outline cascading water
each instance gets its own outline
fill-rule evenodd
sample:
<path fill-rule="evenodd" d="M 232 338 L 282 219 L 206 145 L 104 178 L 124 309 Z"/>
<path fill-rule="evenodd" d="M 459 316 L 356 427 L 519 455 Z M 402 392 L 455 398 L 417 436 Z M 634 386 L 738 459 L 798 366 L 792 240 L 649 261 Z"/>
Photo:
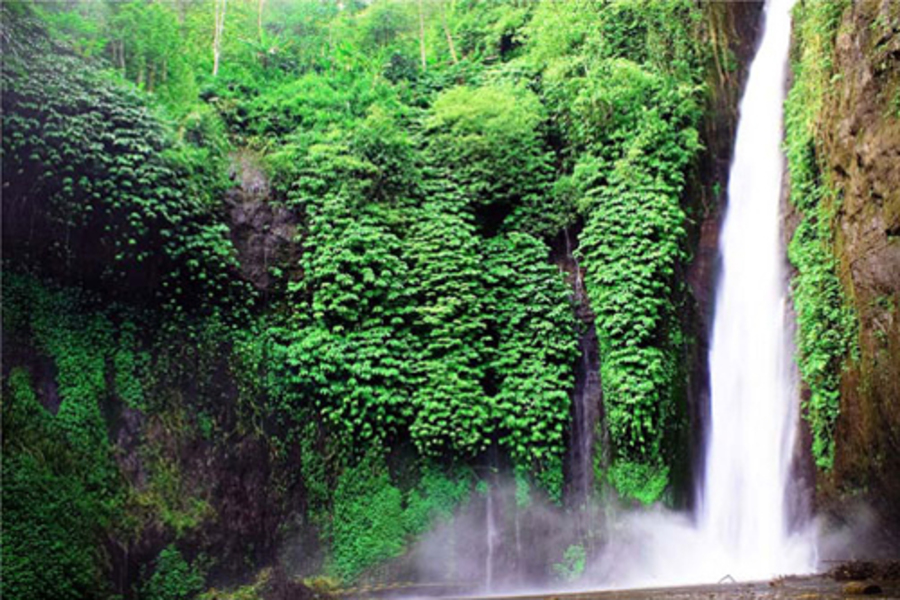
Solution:
<path fill-rule="evenodd" d="M 485 540 L 486 544 L 485 571 L 485 589 L 491 592 L 493 585 L 493 574 L 494 568 L 493 564 L 495 545 L 497 535 L 493 501 L 493 490 L 490 486 L 487 491 L 486 506 Z"/>
<path fill-rule="evenodd" d="M 620 539 L 611 544 L 617 555 L 600 564 L 607 584 L 624 587 L 716 582 L 727 575 L 736 580 L 762 579 L 781 574 L 811 573 L 815 568 L 815 542 L 811 527 L 788 523 L 787 493 L 798 417 L 796 379 L 787 309 L 787 287 L 780 227 L 780 202 L 783 182 L 782 117 L 791 29 L 790 11 L 795 0 L 767 0 L 763 38 L 752 63 L 741 106 L 728 190 L 729 201 L 720 244 L 723 269 L 717 292 L 710 353 L 711 413 L 706 452 L 705 471 L 695 521 L 658 509 L 626 516 Z"/>
<path fill-rule="evenodd" d="M 722 275 L 718 289 L 710 353 L 711 415 L 704 484 L 699 509 L 699 526 L 733 577 L 745 579 L 767 577 L 777 573 L 807 571 L 812 567 L 810 545 L 790 535 L 786 514 L 786 496 L 797 425 L 796 381 L 788 322 L 784 250 L 781 240 L 780 211 L 784 161 L 780 147 L 787 58 L 790 41 L 790 10 L 794 0 L 770 0 L 766 6 L 764 36 L 750 69 L 749 77 L 742 101 L 728 189 L 729 202 L 721 237 Z"/>
<path fill-rule="evenodd" d="M 567 496 L 574 506 L 583 505 L 588 501 L 593 487 L 595 434 L 602 404 L 602 388 L 599 373 L 599 362 L 597 336 L 592 312 L 586 295 L 581 267 L 573 247 L 573 239 L 566 227 L 563 231 L 565 247 L 564 260 L 572 274 L 573 302 L 577 319 L 582 323 L 578 337 L 578 348 L 581 356 L 575 367 L 575 387 L 573 393 L 573 418 L 569 448 L 568 478 L 570 486 Z"/>

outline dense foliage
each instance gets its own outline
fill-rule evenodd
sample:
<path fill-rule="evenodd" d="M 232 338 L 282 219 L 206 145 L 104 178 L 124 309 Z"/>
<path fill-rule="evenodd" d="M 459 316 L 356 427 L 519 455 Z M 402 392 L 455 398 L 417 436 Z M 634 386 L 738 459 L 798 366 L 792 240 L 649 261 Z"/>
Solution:
<path fill-rule="evenodd" d="M 141 596 L 151 600 L 181 600 L 194 597 L 204 589 L 204 576 L 200 568 L 195 564 L 188 563 L 178 549 L 171 545 L 162 550 L 155 562 L 152 575 L 148 577 L 141 591 Z"/>
<path fill-rule="evenodd" d="M 667 485 L 673 438 L 679 427 L 679 399 L 684 383 L 678 355 L 683 342 L 678 320 L 679 294 L 675 272 L 685 257 L 685 214 L 680 204 L 688 168 L 700 147 L 696 125 L 700 115 L 699 96 L 702 69 L 694 46 L 690 43 L 697 16 L 688 2 L 615 3 L 590 9 L 576 3 L 552 3 L 541 6 L 529 30 L 537 66 L 542 68 L 547 99 L 566 140 L 571 171 L 565 184 L 576 189 L 576 208 L 586 222 L 579 251 L 586 267 L 586 287 L 596 316 L 601 348 L 601 370 L 608 427 L 615 454 L 608 478 L 620 492 L 648 503 L 657 500 Z"/>
<path fill-rule="evenodd" d="M 101 407 L 107 396 L 107 360 L 117 349 L 114 331 L 106 318 L 79 314 L 71 309 L 79 299 L 47 292 L 32 281 L 6 276 L 4 282 L 3 318 L 6 340 L 32 339 L 36 350 L 51 358 L 57 371 L 55 397 L 37 399 L 32 375 L 22 367 L 13 367 L 5 381 L 3 393 L 3 505 L 4 511 L 3 594 L 15 597 L 38 597 L 48 588 L 60 597 L 83 598 L 105 590 L 100 566 L 102 555 L 98 542 L 106 529 L 114 527 L 122 507 L 124 489 L 114 464 Z"/>

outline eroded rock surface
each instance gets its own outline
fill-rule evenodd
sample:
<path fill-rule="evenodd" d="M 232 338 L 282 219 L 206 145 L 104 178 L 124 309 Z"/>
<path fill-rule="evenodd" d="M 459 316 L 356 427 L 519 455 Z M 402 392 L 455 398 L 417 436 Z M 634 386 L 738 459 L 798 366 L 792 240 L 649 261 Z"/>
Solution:
<path fill-rule="evenodd" d="M 837 495 L 862 492 L 890 522 L 894 531 L 900 531 L 900 481 L 895 476 L 900 470 L 900 3 L 890 0 L 857 0 L 844 14 L 835 46 L 835 89 L 826 102 L 824 125 L 820 138 L 831 181 L 842 199 L 835 221 L 835 249 L 839 264 L 839 275 L 859 319 L 859 361 L 852 361 L 843 375 L 841 393 L 841 415 L 838 422 L 833 490 L 826 489 L 824 500 L 829 503 Z"/>

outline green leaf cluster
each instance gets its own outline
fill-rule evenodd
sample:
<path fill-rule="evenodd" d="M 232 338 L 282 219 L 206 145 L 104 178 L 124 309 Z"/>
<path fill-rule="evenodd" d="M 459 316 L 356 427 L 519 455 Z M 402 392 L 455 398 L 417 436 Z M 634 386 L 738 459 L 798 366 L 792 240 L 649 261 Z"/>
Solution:
<path fill-rule="evenodd" d="M 169 545 L 162 550 L 154 561 L 152 576 L 147 577 L 141 589 L 141 597 L 150 600 L 192 600 L 205 588 L 205 577 L 199 561 L 188 562 L 174 545 Z"/>
<path fill-rule="evenodd" d="M 93 282 L 125 295 L 153 293 L 184 303 L 189 293 L 206 301 L 241 293 L 242 285 L 231 274 L 237 265 L 227 230 L 214 216 L 214 199 L 222 190 L 221 132 L 216 131 L 216 119 L 203 110 L 193 111 L 177 133 L 162 115 L 154 112 L 143 94 L 122 83 L 90 61 L 55 46 L 40 21 L 28 12 L 17 16 L 5 7 L 4 50 L 9 59 L 3 62 L 4 111 L 3 164 L 4 205 L 8 218 L 17 223 L 30 223 L 31 232 L 13 231 L 16 258 L 70 280 Z"/>
<path fill-rule="evenodd" d="M 119 346 L 110 323 L 104 318 L 90 318 L 75 310 L 82 300 L 58 293 L 49 293 L 33 279 L 4 274 L 3 318 L 6 338 L 18 346 L 26 338 L 35 339 L 35 350 L 49 359 L 56 372 L 56 389 L 43 389 L 40 397 L 35 393 L 29 368 L 14 357 L 8 377 L 4 378 L 3 409 L 2 495 L 3 509 L 3 562 L 2 595 L 12 597 L 41 597 L 78 598 L 102 595 L 108 587 L 103 578 L 105 532 L 114 528 L 121 515 L 126 493 L 114 462 L 102 410 L 110 393 L 108 364 Z"/>
<path fill-rule="evenodd" d="M 575 197 L 574 206 L 585 221 L 578 250 L 586 271 L 585 284 L 596 319 L 601 353 L 601 368 L 607 424 L 613 447 L 613 470 L 628 470 L 625 465 L 639 465 L 641 470 L 662 474 L 659 478 L 610 478 L 620 494 L 649 503 L 661 497 L 684 412 L 680 405 L 685 381 L 679 355 L 683 343 L 679 320 L 680 290 L 676 273 L 686 258 L 686 216 L 681 204 L 688 171 L 700 148 L 697 124 L 701 114 L 702 57 L 694 43 L 699 14 L 689 2 L 622 2 L 588 3 L 573 1 L 541 4 L 526 31 L 530 51 L 527 57 L 543 73 L 542 90 L 555 126 L 565 138 L 567 173 L 555 188 L 563 196 Z M 630 485 L 641 480 L 647 485 Z"/>
<path fill-rule="evenodd" d="M 332 552 L 330 568 L 334 574 L 346 581 L 352 581 L 367 568 L 402 554 L 412 536 L 423 532 L 437 520 L 451 520 L 457 507 L 466 500 L 471 492 L 471 480 L 467 471 L 459 471 L 449 475 L 434 466 L 424 466 L 418 483 L 405 493 L 393 483 L 379 448 L 374 447 L 355 464 L 345 469 L 338 478 L 334 492 L 331 524 Z"/>

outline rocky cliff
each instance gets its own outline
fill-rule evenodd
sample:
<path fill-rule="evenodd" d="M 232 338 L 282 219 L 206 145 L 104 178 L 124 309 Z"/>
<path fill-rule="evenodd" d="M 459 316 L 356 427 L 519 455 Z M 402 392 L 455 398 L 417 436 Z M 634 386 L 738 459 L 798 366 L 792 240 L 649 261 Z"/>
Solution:
<path fill-rule="evenodd" d="M 834 246 L 839 278 L 858 320 L 858 358 L 849 361 L 841 376 L 841 411 L 837 422 L 835 463 L 832 478 L 822 486 L 824 503 L 862 493 L 896 527 L 900 520 L 900 424 L 900 232 L 900 4 L 889 0 L 860 0 L 849 6 L 842 15 L 833 52 L 833 87 L 824 102 L 818 148 L 827 178 L 831 180 L 841 200 L 834 219 Z"/>
<path fill-rule="evenodd" d="M 820 511 L 843 521 L 857 518 L 864 504 L 875 509 L 883 536 L 868 535 L 872 551 L 896 546 L 900 512 L 900 483 L 895 476 L 900 466 L 900 324 L 897 311 L 900 300 L 900 46 L 900 3 L 878 0 L 847 0 L 827 3 L 799 2 L 795 11 L 792 89 L 786 107 L 786 143 L 790 175 L 789 256 L 795 269 L 792 290 L 798 325 L 798 361 L 803 383 L 803 406 L 808 430 L 806 446 L 816 467 L 817 499 Z"/>

